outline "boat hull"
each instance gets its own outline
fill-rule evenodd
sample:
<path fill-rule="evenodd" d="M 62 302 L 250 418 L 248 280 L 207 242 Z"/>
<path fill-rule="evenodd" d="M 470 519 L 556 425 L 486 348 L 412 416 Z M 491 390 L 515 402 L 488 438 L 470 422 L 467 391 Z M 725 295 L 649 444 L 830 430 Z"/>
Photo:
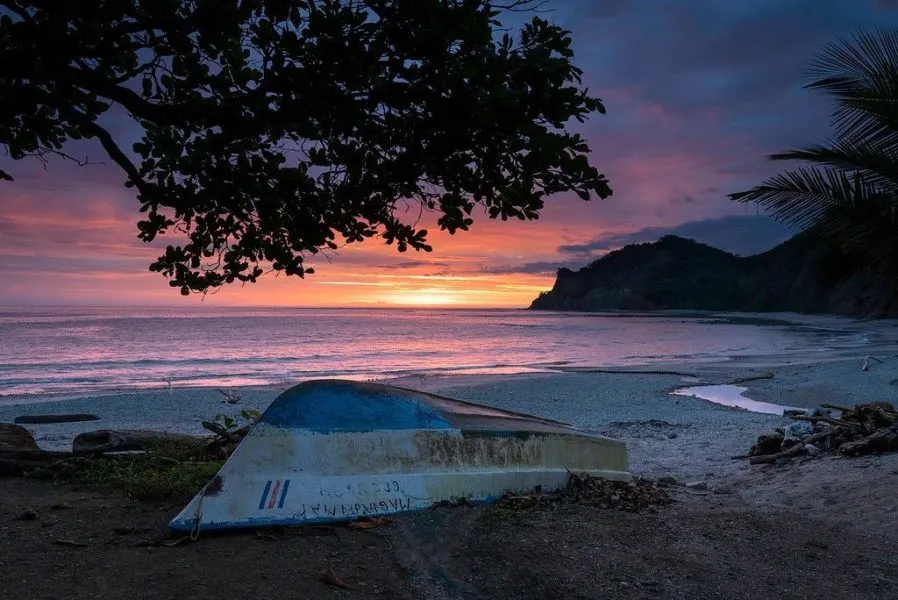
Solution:
<path fill-rule="evenodd" d="M 309 398 L 297 393 L 287 407 L 273 405 L 260 420 L 213 479 L 169 525 L 180 531 L 221 529 L 345 521 L 361 517 L 388 515 L 424 509 L 442 502 L 492 502 L 508 491 L 520 493 L 539 487 L 546 491 L 564 488 L 570 471 L 617 480 L 629 480 L 627 449 L 623 442 L 581 432 L 552 421 L 390 388 L 392 396 L 425 403 L 420 419 L 399 419 L 390 429 L 379 423 L 376 429 L 364 430 L 364 420 L 346 430 L 336 430 L 330 420 L 300 409 Z M 431 414 L 427 412 L 433 398 L 452 403 Z M 360 391 L 371 390 L 371 385 L 349 384 Z M 287 408 L 301 416 L 282 419 Z M 373 391 L 385 392 L 382 385 Z"/>

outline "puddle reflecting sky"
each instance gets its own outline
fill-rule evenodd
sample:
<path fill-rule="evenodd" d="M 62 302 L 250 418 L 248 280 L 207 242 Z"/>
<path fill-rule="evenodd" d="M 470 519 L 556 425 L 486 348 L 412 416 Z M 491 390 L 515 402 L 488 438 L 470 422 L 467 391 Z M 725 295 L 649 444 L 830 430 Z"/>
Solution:
<path fill-rule="evenodd" d="M 704 385 L 681 388 L 671 393 L 675 395 L 694 397 L 726 406 L 743 409 L 753 412 L 769 414 L 782 415 L 784 410 L 793 408 L 786 406 L 753 400 L 742 395 L 748 388 L 732 385 Z"/>

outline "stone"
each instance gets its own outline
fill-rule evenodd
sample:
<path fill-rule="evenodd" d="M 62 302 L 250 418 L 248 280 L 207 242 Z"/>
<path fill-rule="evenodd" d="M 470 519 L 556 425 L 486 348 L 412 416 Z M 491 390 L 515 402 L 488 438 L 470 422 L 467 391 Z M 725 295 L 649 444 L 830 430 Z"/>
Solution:
<path fill-rule="evenodd" d="M 201 438 L 185 434 L 161 431 L 143 430 L 99 430 L 79 434 L 74 438 L 72 447 L 74 453 L 136 451 L 145 450 L 154 444 L 161 443 L 177 444 L 187 448 L 199 448 L 205 446 L 205 441 Z"/>
<path fill-rule="evenodd" d="M 0 423 L 0 451 L 38 451 L 40 450 L 32 434 L 26 429 L 18 425 L 4 423 Z"/>
<path fill-rule="evenodd" d="M 35 510 L 28 509 L 23 512 L 18 516 L 18 520 L 27 521 L 33 521 L 38 518 L 38 514 Z"/>

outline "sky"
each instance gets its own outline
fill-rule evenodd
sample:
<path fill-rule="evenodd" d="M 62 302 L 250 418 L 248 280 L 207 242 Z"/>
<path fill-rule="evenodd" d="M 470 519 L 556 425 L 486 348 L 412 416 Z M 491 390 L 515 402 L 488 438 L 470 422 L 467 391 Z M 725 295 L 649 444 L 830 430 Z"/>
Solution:
<path fill-rule="evenodd" d="M 268 276 L 254 285 L 228 286 L 211 295 L 182 298 L 161 275 L 146 270 L 159 252 L 136 239 L 137 204 L 120 171 L 91 146 L 77 147 L 93 164 L 84 167 L 53 161 L 45 168 L 34 160 L 13 162 L 0 155 L 0 166 L 17 179 L 0 185 L 0 306 L 108 305 L 239 306 L 370 306 L 526 307 L 539 292 L 551 288 L 558 267 L 576 269 L 625 244 L 653 241 L 671 232 L 744 256 L 767 250 L 795 234 L 750 205 L 732 203 L 726 195 L 756 185 L 783 167 L 764 159 L 769 153 L 827 139 L 830 104 L 821 94 L 803 89 L 806 66 L 825 43 L 865 27 L 898 25 L 898 0 L 548 0 L 541 15 L 572 31 L 576 62 L 584 71 L 584 84 L 605 103 L 608 112 L 578 126 L 592 147 L 591 162 L 612 181 L 613 197 L 589 202 L 563 194 L 549 198 L 538 222 L 500 222 L 477 217 L 470 231 L 451 235 L 431 228 L 432 253 L 403 253 L 375 240 L 346 246 L 310 263 L 317 273 L 304 279 Z"/>

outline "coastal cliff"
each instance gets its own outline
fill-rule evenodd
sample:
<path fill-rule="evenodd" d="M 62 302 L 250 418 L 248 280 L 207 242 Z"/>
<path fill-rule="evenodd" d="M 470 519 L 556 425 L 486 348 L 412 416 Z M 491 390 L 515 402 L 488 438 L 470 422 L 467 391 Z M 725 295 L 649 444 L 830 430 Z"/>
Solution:
<path fill-rule="evenodd" d="M 610 253 L 575 272 L 565 268 L 559 269 L 553 289 L 539 295 L 531 304 L 530 309 L 595 311 L 610 310 L 713 310 L 726 311 L 824 313 L 867 318 L 898 317 L 898 304 L 894 290 L 866 272 L 861 263 L 839 253 L 811 233 L 802 233 L 764 253 L 747 257 L 742 257 L 693 241 L 669 234 L 656 242 L 628 246 Z"/>

